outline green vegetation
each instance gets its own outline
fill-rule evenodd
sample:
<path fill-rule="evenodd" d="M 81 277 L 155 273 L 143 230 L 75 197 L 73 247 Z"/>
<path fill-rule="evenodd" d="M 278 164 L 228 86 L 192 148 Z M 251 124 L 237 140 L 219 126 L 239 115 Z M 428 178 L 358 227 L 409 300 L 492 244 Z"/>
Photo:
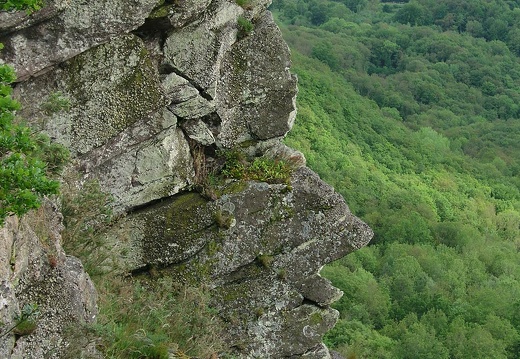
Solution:
<path fill-rule="evenodd" d="M 484 1 L 428 0 L 400 1 L 351 0 L 337 1 L 286 0 L 273 2 L 273 10 L 293 53 L 293 70 L 299 76 L 298 119 L 286 143 L 304 152 L 309 165 L 344 196 L 351 209 L 374 229 L 375 236 L 371 245 L 325 268 L 322 273 L 346 294 L 336 305 L 341 314 L 339 323 L 326 338 L 328 344 L 349 358 L 517 358 L 520 351 L 520 105 L 519 1 Z"/>
<path fill-rule="evenodd" d="M 236 4 L 245 9 L 250 9 L 251 7 L 251 0 L 235 0 Z"/>
<path fill-rule="evenodd" d="M 219 228 L 228 229 L 232 227 L 236 221 L 233 215 L 227 211 L 219 210 L 215 213 L 215 221 L 217 225 Z"/>
<path fill-rule="evenodd" d="M 208 358 L 212 354 L 222 350 L 223 344 L 220 331 L 220 324 L 216 318 L 216 314 L 209 308 L 209 296 L 202 288 L 180 287 L 172 281 L 170 277 L 164 277 L 156 280 L 140 279 L 126 280 L 118 283 L 113 280 L 101 286 L 100 308 L 102 308 L 96 331 L 104 338 L 103 351 L 107 358 L 147 358 L 168 359 L 174 354 L 178 357 L 184 358 L 195 357 Z M 125 305 L 121 305 L 121 298 L 125 298 Z"/>
<path fill-rule="evenodd" d="M 27 335 L 31 333 L 36 329 L 37 325 L 37 321 L 40 314 L 39 308 L 37 304 L 33 303 L 29 304 L 25 304 L 22 309 L 20 314 L 15 317 L 15 325 L 1 333 L 0 334 L 0 339 L 6 336 L 12 332 L 20 336 Z"/>
<path fill-rule="evenodd" d="M 13 69 L 8 65 L 0 64 L 0 227 L 4 222 L 6 217 L 14 214 L 22 215 L 33 209 L 38 208 L 40 204 L 40 198 L 45 195 L 56 194 L 60 183 L 49 178 L 60 171 L 68 159 L 68 153 L 63 147 L 51 143 L 46 136 L 33 134 L 29 127 L 19 123 L 20 121 L 14 116 L 21 105 L 12 98 L 12 89 L 10 85 L 14 82 L 16 77 Z M 0 9 L 5 10 L 17 9 L 38 10 L 40 1 L 2 1 L 0 5 Z M 0 51 L 3 46 L 0 42 Z"/>
<path fill-rule="evenodd" d="M 229 150 L 225 151 L 221 151 L 219 155 L 226 160 L 222 169 L 221 174 L 222 176 L 243 180 L 249 180 L 260 181 L 270 183 L 283 183 L 289 185 L 290 183 L 290 179 L 293 169 L 289 162 L 285 161 L 282 159 L 274 159 L 267 157 L 256 157 L 250 161 L 244 154 L 237 150 Z"/>
<path fill-rule="evenodd" d="M 115 268 L 104 267 L 105 262 L 110 260 L 111 251 L 102 233 L 107 230 L 112 223 L 112 212 L 109 206 L 112 200 L 111 196 L 101 191 L 98 181 L 87 181 L 81 188 L 77 187 L 75 178 L 66 180 L 61 191 L 61 198 L 64 229 L 62 233 L 62 245 L 67 254 L 73 255 L 81 259 L 86 271 L 92 276 L 97 276 L 106 274 Z"/>
<path fill-rule="evenodd" d="M 68 111 L 70 108 L 70 100 L 64 96 L 62 92 L 56 92 L 50 94 L 45 102 L 41 105 L 41 109 L 48 115 L 52 115 L 52 114 L 64 111 Z"/>
<path fill-rule="evenodd" d="M 8 11 L 15 10 L 25 10 L 29 13 L 40 9 L 42 5 L 42 0 L 0 0 L 0 10 Z"/>
<path fill-rule="evenodd" d="M 173 282 L 172 276 L 162 276 L 159 270 L 152 268 L 147 275 L 133 276 L 121 276 L 121 268 L 114 268 L 117 264 L 117 260 L 110 258 L 114 254 L 105 233 L 114 222 L 110 207 L 111 197 L 100 189 L 98 182 L 88 180 L 81 188 L 74 185 L 77 181 L 72 177 L 62 188 L 62 210 L 65 228 L 62 234 L 63 246 L 67 253 L 79 257 L 95 283 L 98 294 L 99 315 L 95 326 L 73 331 L 69 336 L 77 342 L 83 337 L 101 338 L 100 349 L 106 358 L 149 358 L 166 359 L 174 355 L 181 358 L 198 357 L 206 358 L 224 348 L 220 332 L 221 324 L 209 304 L 210 297 L 206 289 L 202 287 L 183 286 Z M 69 357 L 73 358 L 77 357 L 79 348 L 73 346 L 70 350 Z"/>
<path fill-rule="evenodd" d="M 251 21 L 241 16 L 237 19 L 238 32 L 237 35 L 237 39 L 241 39 L 247 36 L 253 31 L 254 27 L 254 26 Z"/>

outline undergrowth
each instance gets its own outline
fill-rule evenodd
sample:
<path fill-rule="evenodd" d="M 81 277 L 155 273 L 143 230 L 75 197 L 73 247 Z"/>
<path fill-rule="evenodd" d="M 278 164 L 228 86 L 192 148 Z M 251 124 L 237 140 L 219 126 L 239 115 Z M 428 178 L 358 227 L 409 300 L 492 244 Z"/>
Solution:
<path fill-rule="evenodd" d="M 294 168 L 289 162 L 282 159 L 274 159 L 267 157 L 255 157 L 252 161 L 248 160 L 244 154 L 236 150 L 222 151 L 218 154 L 226 160 L 221 172 L 222 176 L 243 180 L 252 180 L 270 183 L 272 184 L 277 183 L 290 185 L 290 179 Z"/>
<path fill-rule="evenodd" d="M 91 276 L 97 288 L 99 313 L 97 322 L 94 326 L 72 331 L 69 335 L 71 344 L 68 350 L 69 359 L 82 352 L 83 337 L 90 337 L 89 341 L 95 341 L 104 358 L 125 359 L 140 358 L 166 359 L 171 358 L 208 358 L 224 348 L 220 330 L 221 326 L 215 312 L 209 305 L 209 293 L 203 286 L 197 287 L 182 286 L 174 282 L 170 276 L 160 278 L 123 276 L 114 272 L 104 270 L 106 260 L 113 254 L 105 238 L 105 233 L 114 221 L 109 205 L 111 201 L 110 196 L 101 190 L 99 183 L 90 180 L 80 188 L 69 183 L 62 189 L 62 210 L 64 217 L 65 229 L 62 234 L 64 248 L 68 253 L 80 257 L 86 270 Z"/>
<path fill-rule="evenodd" d="M 216 316 L 216 312 L 209 307 L 209 294 L 202 288 L 181 286 L 173 282 L 171 276 L 158 279 L 124 279 L 107 281 L 99 288 L 100 298 L 99 304 L 101 309 L 97 331 L 103 338 L 103 351 L 107 358 L 149 358 L 166 359 L 172 356 L 183 358 L 197 357 L 206 358 L 223 349 L 219 320 Z M 124 303 L 120 303 L 123 297 Z"/>

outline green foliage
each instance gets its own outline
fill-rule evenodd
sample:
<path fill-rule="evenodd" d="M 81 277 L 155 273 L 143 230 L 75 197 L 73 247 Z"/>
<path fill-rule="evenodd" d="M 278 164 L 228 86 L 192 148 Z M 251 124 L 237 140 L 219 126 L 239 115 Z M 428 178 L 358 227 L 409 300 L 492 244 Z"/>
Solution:
<path fill-rule="evenodd" d="M 253 31 L 254 27 L 254 26 L 251 21 L 241 16 L 237 19 L 237 22 L 238 30 L 237 37 L 238 39 L 242 39 L 247 36 Z"/>
<path fill-rule="evenodd" d="M 86 271 L 92 276 L 107 274 L 104 272 L 113 270 L 115 268 L 106 267 L 105 262 L 110 260 L 111 250 L 107 246 L 105 238 L 102 234 L 112 223 L 112 212 L 109 206 L 112 200 L 110 195 L 102 191 L 97 181 L 87 181 L 81 187 L 77 186 L 76 181 L 71 177 L 64 185 L 61 192 L 61 198 L 64 229 L 62 232 L 62 245 L 66 252 L 81 259 Z"/>
<path fill-rule="evenodd" d="M 235 0 L 235 3 L 241 7 L 245 9 L 249 9 L 251 6 L 251 0 Z"/>
<path fill-rule="evenodd" d="M 113 223 L 114 219 L 110 209 L 111 197 L 102 191 L 97 181 L 87 181 L 80 187 L 76 186 L 78 182 L 73 176 L 65 184 L 62 191 L 62 210 L 65 228 L 62 233 L 63 246 L 67 253 L 77 256 L 81 259 L 84 266 L 95 282 L 99 297 L 98 302 L 100 312 L 97 323 L 94 328 L 88 328 L 74 335 L 85 335 L 102 338 L 101 350 L 107 358 L 169 358 L 174 354 L 180 357 L 200 356 L 205 357 L 222 349 L 223 343 L 220 334 L 220 325 L 215 313 L 209 306 L 209 293 L 203 288 L 185 287 L 173 282 L 171 277 L 157 278 L 157 271 L 151 271 L 151 278 L 121 278 L 115 274 L 120 268 L 114 267 L 118 261 L 110 256 L 116 255 L 106 237 L 106 231 Z M 79 349 L 73 347 L 68 354 L 72 358 Z"/>
<path fill-rule="evenodd" d="M 12 99 L 11 95 L 12 91 L 10 85 L 15 79 L 14 71 L 8 65 L 0 65 L 0 226 L 2 225 L 6 217 L 13 214 L 22 215 L 28 211 L 39 207 L 41 195 L 57 194 L 59 185 L 57 181 L 52 180 L 47 177 L 60 171 L 68 159 L 68 152 L 59 145 L 51 144 L 47 137 L 40 135 L 34 135 L 28 127 L 14 123 L 16 110 L 19 109 L 19 103 Z"/>
<path fill-rule="evenodd" d="M 174 355 L 178 357 L 197 357 L 206 358 L 222 349 L 223 345 L 220 330 L 221 326 L 216 317 L 215 313 L 209 306 L 209 296 L 203 288 L 177 286 L 169 276 L 155 280 L 143 279 L 122 280 L 112 279 L 101 284 L 100 313 L 96 330 L 103 338 L 103 352 L 107 358 L 151 358 L 166 359 Z M 121 297 L 125 297 L 125 304 L 121 306 Z"/>
<path fill-rule="evenodd" d="M 4 224 L 5 218 L 13 214 L 22 215 L 31 210 L 39 207 L 41 196 L 58 193 L 59 183 L 50 179 L 46 176 L 59 173 L 68 159 L 68 152 L 62 147 L 55 144 L 51 144 L 48 138 L 42 135 L 37 136 L 33 135 L 28 127 L 14 123 L 16 110 L 21 106 L 11 97 L 12 91 L 10 84 L 15 81 L 16 77 L 13 69 L 7 65 L 0 63 L 0 227 Z M 0 10 L 21 10 L 25 9 L 29 12 L 40 9 L 41 0 L 5 0 L 0 2 Z M 4 45 L 0 43 L 0 51 Z"/>
<path fill-rule="evenodd" d="M 37 321 L 40 314 L 39 307 L 36 303 L 29 304 L 25 304 L 22 309 L 20 314 L 15 317 L 15 325 L 0 334 L 0 339 L 10 334 L 11 332 L 17 335 L 21 336 L 31 334 L 37 327 Z"/>
<path fill-rule="evenodd" d="M 225 161 L 221 174 L 226 177 L 229 177 L 241 180 L 249 180 L 260 181 L 270 183 L 282 183 L 290 186 L 290 180 L 293 169 L 289 162 L 281 159 L 274 159 L 267 157 L 256 157 L 250 162 L 243 153 L 237 150 L 228 150 L 219 152 L 219 156 L 223 157 Z"/>
<path fill-rule="evenodd" d="M 56 92 L 51 94 L 47 97 L 46 101 L 42 103 L 41 108 L 47 115 L 51 115 L 63 111 L 68 111 L 70 108 L 70 100 L 66 97 L 60 92 Z"/>
<path fill-rule="evenodd" d="M 293 69 L 299 76 L 298 117 L 286 143 L 304 152 L 309 165 L 346 198 L 350 208 L 374 229 L 375 236 L 371 245 L 323 269 L 322 273 L 346 294 L 335 305 L 340 312 L 340 323 L 327 335 L 326 342 L 348 358 L 517 358 L 520 346 L 519 296 L 520 292 L 520 180 L 520 110 L 520 61 L 513 35 L 518 32 L 520 3 L 501 1 L 369 1 L 355 12 L 340 11 L 335 1 L 322 1 L 320 6 L 325 12 L 319 22 L 311 15 L 312 1 L 285 1 L 272 5 L 293 54 Z"/>
<path fill-rule="evenodd" d="M 25 10 L 29 13 L 40 9 L 42 5 L 42 0 L 0 0 L 0 10 L 8 11 L 13 10 Z"/>

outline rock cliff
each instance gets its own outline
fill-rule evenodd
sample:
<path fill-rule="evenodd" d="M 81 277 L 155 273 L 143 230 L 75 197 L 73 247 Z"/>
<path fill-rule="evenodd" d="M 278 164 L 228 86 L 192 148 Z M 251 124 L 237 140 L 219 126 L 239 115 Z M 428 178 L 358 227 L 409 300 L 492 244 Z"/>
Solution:
<path fill-rule="evenodd" d="M 181 282 L 204 283 L 211 289 L 213 302 L 225 324 L 226 341 L 236 356 L 243 358 L 331 358 L 327 349 L 321 342 L 323 334 L 335 324 L 337 312 L 328 306 L 342 294 L 318 274 L 322 266 L 366 244 L 372 236 L 371 229 L 351 214 L 342 197 L 304 165 L 303 155 L 283 145 L 282 140 L 295 120 L 296 77 L 290 73 L 290 53 L 267 7 L 270 1 L 252 0 L 241 6 L 231 0 L 119 0 L 109 1 L 54 0 L 32 15 L 22 12 L 0 13 L 0 40 L 5 46 L 0 57 L 15 68 L 19 76 L 14 92 L 23 105 L 22 115 L 34 127 L 70 149 L 73 159 L 71 169 L 79 173 L 78 187 L 88 179 L 96 179 L 114 198 L 113 209 L 121 218 L 104 233 L 113 255 L 102 265 L 126 273 L 142 273 L 152 268 Z M 2 230 L 0 316 L 4 323 L 10 323 L 25 303 L 41 302 L 40 329 L 27 336 L 8 335 L 0 347 L 1 357 L 26 358 L 60 357 L 67 342 L 62 323 L 87 323 L 96 319 L 95 290 L 77 259 L 66 256 L 60 246 L 60 214 L 50 200 L 38 211 L 21 220 L 12 217 Z M 219 153 L 227 150 L 240 152 L 250 159 L 261 157 L 285 160 L 294 164 L 290 181 L 279 183 L 227 178 L 208 194 L 207 171 L 219 165 Z M 38 233 L 37 221 L 53 221 L 53 233 Z M 57 97 L 67 100 L 67 111 L 50 107 Z"/>

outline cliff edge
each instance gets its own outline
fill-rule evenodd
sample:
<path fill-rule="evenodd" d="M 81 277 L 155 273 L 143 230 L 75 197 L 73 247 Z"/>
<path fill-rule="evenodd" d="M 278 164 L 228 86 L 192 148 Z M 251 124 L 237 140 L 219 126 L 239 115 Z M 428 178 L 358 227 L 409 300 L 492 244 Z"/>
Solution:
<path fill-rule="evenodd" d="M 103 233 L 112 255 L 103 264 L 107 269 L 135 276 L 153 270 L 183 283 L 203 283 L 211 289 L 212 301 L 224 323 L 225 339 L 234 355 L 241 358 L 331 358 L 321 338 L 335 323 L 338 313 L 329 306 L 342 294 L 318 273 L 321 267 L 367 244 L 373 235 L 369 227 L 351 214 L 343 198 L 306 166 L 303 155 L 281 143 L 295 120 L 297 80 L 290 72 L 290 53 L 267 7 L 270 1 L 252 0 L 241 6 L 230 0 L 120 0 L 108 1 L 53 0 L 36 13 L 0 13 L 0 42 L 5 45 L 0 58 L 14 67 L 18 75 L 14 93 L 24 108 L 20 114 L 35 128 L 70 149 L 73 159 L 69 171 L 80 173 L 74 185 L 79 186 L 93 178 L 113 197 L 112 207 L 119 219 Z M 77 259 L 65 255 L 60 245 L 60 213 L 51 200 L 39 211 L 41 220 L 54 220 L 52 235 L 37 232 L 33 213 L 22 220 L 10 218 L 1 232 L 0 318 L 7 324 L 26 303 L 41 302 L 40 326 L 27 336 L 8 335 L 0 347 L 1 357 L 28 358 L 60 357 L 67 340 L 60 321 L 87 323 L 95 320 L 95 289 Z M 235 174 L 212 184 L 211 171 L 224 168 L 232 156 L 240 162 L 252 164 L 258 158 L 291 164 L 290 179 L 272 180 Z M 49 107 L 56 98 L 67 99 L 66 112 Z M 69 303 L 64 309 L 52 303 Z"/>

